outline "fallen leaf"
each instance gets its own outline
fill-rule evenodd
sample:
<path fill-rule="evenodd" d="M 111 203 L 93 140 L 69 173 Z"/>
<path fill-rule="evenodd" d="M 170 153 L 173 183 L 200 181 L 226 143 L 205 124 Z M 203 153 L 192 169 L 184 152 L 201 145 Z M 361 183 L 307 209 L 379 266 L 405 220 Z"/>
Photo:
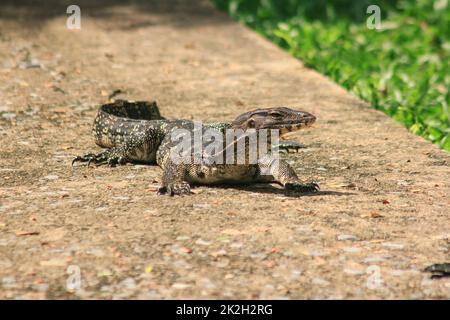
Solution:
<path fill-rule="evenodd" d="M 40 233 L 36 231 L 18 231 L 14 234 L 17 236 L 24 236 L 35 235 L 39 235 Z"/>
<path fill-rule="evenodd" d="M 371 212 L 370 215 L 371 218 L 383 218 L 384 216 L 377 212 Z"/>
<path fill-rule="evenodd" d="M 97 273 L 97 277 L 108 277 L 113 275 L 113 273 L 109 270 L 105 270 L 101 271 Z"/>
<path fill-rule="evenodd" d="M 181 249 L 180 247 L 180 251 L 184 253 L 189 253 L 187 254 L 192 253 L 192 249 L 186 247 L 182 247 Z"/>
<path fill-rule="evenodd" d="M 53 109 L 53 112 L 58 113 L 66 113 L 70 111 L 68 108 L 64 107 L 61 107 Z"/>
<path fill-rule="evenodd" d="M 186 43 L 184 46 L 185 49 L 195 49 L 195 47 L 196 47 L 194 43 Z"/>
<path fill-rule="evenodd" d="M 151 273 L 153 270 L 153 266 L 152 265 L 148 265 L 147 267 L 146 265 L 145 272 L 146 273 Z"/>
<path fill-rule="evenodd" d="M 372 239 L 374 240 L 369 240 L 369 242 L 374 243 L 380 243 L 386 241 L 383 239 Z"/>

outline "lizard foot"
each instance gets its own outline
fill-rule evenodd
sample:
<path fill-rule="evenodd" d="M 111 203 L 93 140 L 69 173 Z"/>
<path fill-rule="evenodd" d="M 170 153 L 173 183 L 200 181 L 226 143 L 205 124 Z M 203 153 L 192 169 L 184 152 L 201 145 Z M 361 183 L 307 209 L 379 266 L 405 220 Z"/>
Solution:
<path fill-rule="evenodd" d="M 290 182 L 285 184 L 285 190 L 289 191 L 293 191 L 303 193 L 314 193 L 319 191 L 320 189 L 319 185 L 313 182 L 311 183 Z"/>
<path fill-rule="evenodd" d="M 166 186 L 161 186 L 163 187 L 159 188 L 158 193 L 159 195 L 163 195 L 166 194 L 170 196 L 179 195 L 188 195 L 192 194 L 189 183 L 185 182 L 180 182 L 176 183 L 171 183 Z"/>
<path fill-rule="evenodd" d="M 434 279 L 446 277 L 450 277 L 450 263 L 442 263 L 440 264 L 434 264 L 424 269 L 425 272 L 430 272 L 432 273 L 431 278 Z"/>
<path fill-rule="evenodd" d="M 292 141 L 284 141 L 282 142 L 281 142 L 277 145 L 274 146 L 274 150 L 284 153 L 290 153 L 297 152 L 301 149 L 305 148 L 307 147 L 303 144 Z"/>
<path fill-rule="evenodd" d="M 105 164 L 111 167 L 113 167 L 117 165 L 122 165 L 126 163 L 126 159 L 122 157 L 116 156 L 115 156 L 108 150 L 101 153 L 97 154 L 90 153 L 83 156 L 79 156 L 75 158 L 72 162 L 72 166 L 77 162 L 87 162 L 88 168 L 92 162 L 93 163 L 98 166 Z"/>

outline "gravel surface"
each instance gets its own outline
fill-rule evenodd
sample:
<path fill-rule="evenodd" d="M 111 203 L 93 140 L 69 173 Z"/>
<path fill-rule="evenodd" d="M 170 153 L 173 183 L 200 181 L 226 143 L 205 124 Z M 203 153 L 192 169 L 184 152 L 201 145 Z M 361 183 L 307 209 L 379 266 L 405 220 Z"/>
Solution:
<path fill-rule="evenodd" d="M 450 278 L 433 279 L 421 270 L 431 264 L 450 262 L 450 155 L 411 133 L 381 113 L 373 110 L 322 76 L 310 70 L 262 38 L 234 22 L 204 1 L 97 1 L 78 0 L 82 13 L 82 30 L 67 30 L 66 23 L 68 2 L 51 0 L 39 5 L 29 1 L 2 1 L 0 11 L 0 298 L 14 299 L 35 298 L 107 299 L 214 298 L 280 299 L 313 298 L 361 299 L 384 298 L 450 298 Z M 313 196 L 288 197 L 275 185 L 258 185 L 235 188 L 195 187 L 193 196 L 169 198 L 155 195 L 162 171 L 157 166 L 131 165 L 116 168 L 70 167 L 70 161 L 77 155 L 99 150 L 94 144 L 90 131 L 98 105 L 107 101 L 110 94 L 119 89 L 124 92 L 116 97 L 127 99 L 157 100 L 165 117 L 213 121 L 230 120 L 245 111 L 260 107 L 285 105 L 311 112 L 319 118 L 313 129 L 298 134 L 293 138 L 308 147 L 286 157 L 304 179 L 318 181 L 323 191 Z"/>

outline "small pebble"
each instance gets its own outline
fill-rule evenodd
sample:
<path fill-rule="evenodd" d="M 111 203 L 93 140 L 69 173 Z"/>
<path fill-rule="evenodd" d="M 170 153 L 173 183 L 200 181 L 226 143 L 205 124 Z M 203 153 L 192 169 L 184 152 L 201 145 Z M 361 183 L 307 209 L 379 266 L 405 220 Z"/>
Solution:
<path fill-rule="evenodd" d="M 215 264 L 215 265 L 220 268 L 224 268 L 228 266 L 230 261 L 228 260 L 230 259 L 222 259 Z"/>
<path fill-rule="evenodd" d="M 156 299 L 161 297 L 161 295 L 155 290 L 150 290 L 145 293 L 144 294 L 145 298 L 148 299 Z"/>
<path fill-rule="evenodd" d="M 103 292 L 112 292 L 112 290 L 111 286 L 106 285 L 102 285 L 104 286 L 101 286 L 100 291 Z"/>
<path fill-rule="evenodd" d="M 179 236 L 175 239 L 178 241 L 185 241 L 190 239 L 190 237 L 188 236 Z"/>
<path fill-rule="evenodd" d="M 2 113 L 1 116 L 2 117 L 6 119 L 12 119 L 16 118 L 17 114 L 13 112 L 4 112 L 6 113 Z"/>
<path fill-rule="evenodd" d="M 364 258 L 364 263 L 375 263 L 382 262 L 386 260 L 384 257 L 376 255 L 371 255 L 373 256 L 370 256 L 365 259 Z"/>
<path fill-rule="evenodd" d="M 181 290 L 190 287 L 190 285 L 189 284 L 181 283 L 174 283 L 172 286 L 172 288 Z"/>
<path fill-rule="evenodd" d="M 317 278 L 317 277 L 312 279 L 312 284 L 322 286 L 326 286 L 330 285 L 330 282 L 327 281 L 321 278 Z"/>
<path fill-rule="evenodd" d="M 117 200 L 121 200 L 126 201 L 130 199 L 129 197 L 125 196 L 115 196 L 110 198 L 113 198 L 111 199 Z"/>
<path fill-rule="evenodd" d="M 301 275 L 301 271 L 299 270 L 291 270 L 290 276 L 290 280 L 295 280 L 299 279 Z"/>
<path fill-rule="evenodd" d="M 226 274 L 224 277 L 225 281 L 226 280 L 234 278 L 234 275 L 233 274 Z"/>
<path fill-rule="evenodd" d="M 356 241 L 359 239 L 356 236 L 347 234 L 340 234 L 342 235 L 338 235 L 337 238 L 338 241 L 345 241 L 347 240 L 352 241 Z"/>
<path fill-rule="evenodd" d="M 55 180 L 59 179 L 59 176 L 55 175 L 48 175 L 43 177 L 45 178 L 43 179 L 50 180 Z"/>
<path fill-rule="evenodd" d="M 356 269 L 346 268 L 342 271 L 345 273 L 351 275 L 362 275 L 366 273 L 365 271 L 358 270 Z"/>
<path fill-rule="evenodd" d="M 309 255 L 315 257 L 320 257 L 325 256 L 328 254 L 324 252 L 319 250 L 311 250 L 313 251 L 309 251 Z"/>
<path fill-rule="evenodd" d="M 224 256 L 227 255 L 227 251 L 222 249 L 223 250 L 219 250 L 211 253 L 212 256 L 216 257 L 220 256 Z"/>
<path fill-rule="evenodd" d="M 49 285 L 45 283 L 40 283 L 42 284 L 36 284 L 32 285 L 32 289 L 36 291 L 42 292 L 46 292 L 48 290 L 49 286 Z"/>
<path fill-rule="evenodd" d="M 283 256 L 290 257 L 294 256 L 294 253 L 290 250 L 286 250 L 288 251 L 284 251 L 283 254 L 282 252 Z"/>
<path fill-rule="evenodd" d="M 266 258 L 267 256 L 267 254 L 263 253 L 252 253 L 251 255 L 250 253 L 250 258 L 254 259 L 258 259 L 262 260 Z"/>
<path fill-rule="evenodd" d="M 199 239 L 195 241 L 195 244 L 205 246 L 209 246 L 211 243 L 211 241 L 207 241 L 200 239 Z"/>
<path fill-rule="evenodd" d="M 347 253 L 357 253 L 361 251 L 361 249 L 356 247 L 346 247 L 342 248 L 343 251 Z"/>
<path fill-rule="evenodd" d="M 312 230 L 310 226 L 306 225 L 301 225 L 296 228 L 296 232 L 301 233 L 307 233 L 312 232 Z"/>
<path fill-rule="evenodd" d="M 16 281 L 14 277 L 13 276 L 10 276 L 2 278 L 2 287 L 5 289 L 14 288 L 16 285 Z"/>
<path fill-rule="evenodd" d="M 404 247 L 404 245 L 402 244 L 388 242 L 384 243 L 381 245 L 390 249 L 403 249 Z"/>
<path fill-rule="evenodd" d="M 42 68 L 42 65 L 38 59 L 34 58 L 30 59 L 32 60 L 26 61 L 25 61 L 19 64 L 19 68 L 22 69 L 40 68 Z"/>
<path fill-rule="evenodd" d="M 392 270 L 390 273 L 391 275 L 396 276 L 400 276 L 404 275 L 405 272 L 402 270 Z"/>
<path fill-rule="evenodd" d="M 134 289 L 136 287 L 136 283 L 134 279 L 130 277 L 127 278 L 120 282 L 119 286 L 126 289 Z"/>
<path fill-rule="evenodd" d="M 234 242 L 230 244 L 230 247 L 233 248 L 241 248 L 243 246 L 242 243 L 238 242 Z"/>
<path fill-rule="evenodd" d="M 95 248 L 91 248 L 93 249 L 88 249 L 86 252 L 86 253 L 97 257 L 101 257 L 105 256 L 105 254 L 103 250 L 101 249 Z"/>
<path fill-rule="evenodd" d="M 208 278 L 203 278 L 198 281 L 198 285 L 206 289 L 212 289 L 216 288 L 216 285 Z"/>
<path fill-rule="evenodd" d="M 203 209 L 210 208 L 210 205 L 209 204 L 205 204 L 199 203 L 197 204 L 193 204 L 193 208 L 199 209 Z"/>

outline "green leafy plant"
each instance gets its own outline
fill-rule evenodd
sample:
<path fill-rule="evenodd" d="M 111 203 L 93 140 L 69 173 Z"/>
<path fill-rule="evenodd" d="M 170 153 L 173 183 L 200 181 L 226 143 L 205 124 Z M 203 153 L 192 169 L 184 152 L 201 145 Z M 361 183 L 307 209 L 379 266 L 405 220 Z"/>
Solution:
<path fill-rule="evenodd" d="M 450 152 L 450 0 L 384 1 L 361 0 L 357 1 L 345 0 L 328 1 L 324 0 L 309 1 L 303 0 L 211 0 L 220 8 L 279 45 L 301 60 L 308 66 L 326 75 L 376 108 L 384 112 L 409 128 L 412 132 L 432 141 Z M 366 24 L 367 15 L 366 10 L 370 4 L 379 5 L 382 15 L 381 30 L 370 30 Z"/>

